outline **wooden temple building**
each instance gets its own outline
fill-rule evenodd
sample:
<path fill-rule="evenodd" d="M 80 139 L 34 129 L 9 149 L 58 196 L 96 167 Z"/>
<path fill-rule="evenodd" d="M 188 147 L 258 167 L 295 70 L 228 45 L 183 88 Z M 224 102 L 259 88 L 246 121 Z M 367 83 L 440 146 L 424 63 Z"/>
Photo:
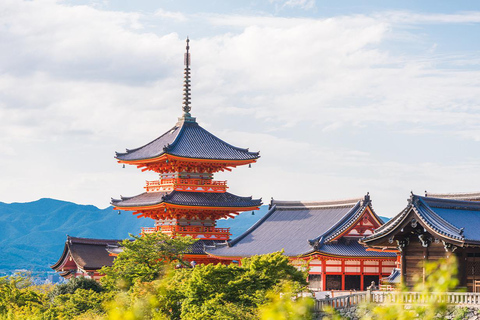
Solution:
<path fill-rule="evenodd" d="M 372 208 L 370 198 L 368 194 L 363 198 L 337 201 L 321 202 L 281 201 L 272 200 L 269 212 L 254 225 L 243 234 L 234 240 L 207 249 L 207 253 L 212 257 L 223 260 L 238 260 L 245 257 L 284 250 L 284 254 L 290 257 L 293 263 L 306 262 L 309 268 L 309 284 L 312 289 L 321 290 L 364 290 L 373 281 L 378 285 L 380 278 L 387 277 L 396 266 L 397 254 L 390 252 L 369 251 L 357 241 L 365 236 L 372 235 L 375 229 L 384 224 Z"/>
<path fill-rule="evenodd" d="M 114 257 L 107 251 L 108 246 L 116 247 L 123 240 L 90 239 L 92 238 L 80 238 L 67 236 L 63 252 L 60 258 L 51 268 L 60 273 L 61 276 L 68 279 L 73 277 L 77 277 L 81 276 L 96 279 L 102 278 L 98 271 L 101 267 L 112 265 Z"/>
<path fill-rule="evenodd" d="M 425 278 L 424 261 L 433 261 L 453 255 L 457 257 L 459 265 L 458 272 L 460 287 L 465 287 L 469 291 L 479 292 L 480 286 L 480 201 L 480 194 L 440 194 L 421 196 L 412 194 L 405 209 L 385 224 L 374 231 L 374 233 L 362 239 L 361 243 L 370 248 L 382 251 L 397 250 L 401 256 L 401 272 L 402 280 L 407 286 L 412 287 L 416 277 Z"/>

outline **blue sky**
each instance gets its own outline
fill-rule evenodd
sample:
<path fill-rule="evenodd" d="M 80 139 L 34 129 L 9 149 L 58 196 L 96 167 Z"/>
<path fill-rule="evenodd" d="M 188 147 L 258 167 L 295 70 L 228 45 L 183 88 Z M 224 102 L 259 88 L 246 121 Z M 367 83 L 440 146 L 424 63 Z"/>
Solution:
<path fill-rule="evenodd" d="M 360 197 L 370 191 L 377 213 L 388 216 L 398 213 L 405 205 L 410 192 L 458 192 L 479 191 L 480 169 L 480 4 L 476 1 L 323 1 L 305 0 L 223 1 L 25 1 L 8 0 L 0 2 L 0 138 L 2 178 L 0 182 L 0 202 L 28 201 L 48 197 L 107 207 L 110 197 L 129 196 L 142 193 L 145 179 L 154 179 L 156 175 L 120 166 L 113 158 L 114 152 L 143 145 L 169 129 L 181 113 L 184 40 L 188 34 L 191 40 L 193 95 L 192 112 L 202 126 L 232 144 L 261 151 L 262 158 L 251 169 L 239 168 L 231 173 L 218 175 L 218 179 L 227 179 L 232 193 L 281 200 L 324 200 Z"/>

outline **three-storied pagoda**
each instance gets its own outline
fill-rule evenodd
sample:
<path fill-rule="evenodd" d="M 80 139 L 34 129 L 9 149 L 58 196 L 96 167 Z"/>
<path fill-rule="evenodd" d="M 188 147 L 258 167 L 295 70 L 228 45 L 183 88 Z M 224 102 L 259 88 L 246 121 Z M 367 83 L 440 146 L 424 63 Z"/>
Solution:
<path fill-rule="evenodd" d="M 153 171 L 159 173 L 159 180 L 147 181 L 144 193 L 131 197 L 123 197 L 119 199 L 112 199 L 112 205 L 118 210 L 132 211 L 140 217 L 156 219 L 155 228 L 143 228 L 143 232 L 163 232 L 173 237 L 189 235 L 199 240 L 187 258 L 199 262 L 214 262 L 218 260 L 206 256 L 203 251 L 203 246 L 229 240 L 230 234 L 228 228 L 216 228 L 217 219 L 233 217 L 243 211 L 258 210 L 262 199 L 252 199 L 252 197 L 241 197 L 227 192 L 226 181 L 213 181 L 214 173 L 253 163 L 260 157 L 258 152 L 251 152 L 247 149 L 235 147 L 223 141 L 201 127 L 191 115 L 190 97 L 190 64 L 189 41 L 187 37 L 185 58 L 183 114 L 174 127 L 159 137 L 144 146 L 121 153 L 116 153 L 116 159 L 123 164 L 135 165 L 143 171 Z"/>

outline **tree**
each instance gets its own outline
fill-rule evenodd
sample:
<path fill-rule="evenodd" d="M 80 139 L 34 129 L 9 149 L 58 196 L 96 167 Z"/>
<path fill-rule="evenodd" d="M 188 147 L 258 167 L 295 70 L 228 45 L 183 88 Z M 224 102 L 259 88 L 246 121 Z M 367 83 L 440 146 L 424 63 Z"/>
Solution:
<path fill-rule="evenodd" d="M 56 285 L 54 289 L 49 293 L 49 297 L 53 300 L 56 296 L 68 294 L 74 294 L 78 289 L 91 290 L 98 293 L 103 291 L 103 288 L 100 283 L 92 279 L 83 277 L 78 277 L 70 279 L 67 283 Z"/>
<path fill-rule="evenodd" d="M 127 289 L 131 287 L 135 281 L 147 282 L 155 280 L 164 274 L 166 265 L 174 263 L 178 263 L 189 266 L 183 259 L 183 254 L 194 244 L 195 240 L 190 237 L 184 237 L 172 238 L 162 233 L 152 233 L 141 236 L 136 236 L 130 235 L 134 240 L 125 240 L 121 243 L 123 250 L 114 261 L 113 266 L 109 267 L 103 267 L 99 272 L 106 275 L 101 280 L 102 284 L 109 289 Z"/>
<path fill-rule="evenodd" d="M 257 308 L 268 301 L 267 293 L 277 287 L 282 286 L 286 281 L 295 284 L 299 291 L 305 289 L 306 281 L 306 273 L 299 270 L 290 264 L 288 257 L 284 256 L 282 252 L 246 258 L 241 261 L 241 265 L 234 264 L 226 265 L 220 264 L 214 265 L 210 264 L 197 266 L 192 270 L 177 271 L 176 277 L 169 281 L 164 289 L 159 291 L 161 305 L 169 307 L 163 311 L 168 313 L 172 319 L 243 319 L 256 318 Z"/>

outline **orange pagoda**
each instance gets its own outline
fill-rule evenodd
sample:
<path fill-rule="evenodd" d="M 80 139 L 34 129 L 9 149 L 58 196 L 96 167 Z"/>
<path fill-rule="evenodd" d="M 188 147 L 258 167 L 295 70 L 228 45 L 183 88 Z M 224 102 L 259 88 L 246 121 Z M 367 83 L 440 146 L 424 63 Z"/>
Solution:
<path fill-rule="evenodd" d="M 247 149 L 235 147 L 223 141 L 201 127 L 191 115 L 191 96 L 189 38 L 187 38 L 185 58 L 183 112 L 175 126 L 159 137 L 143 146 L 135 149 L 127 149 L 125 153 L 115 153 L 119 163 L 133 165 L 144 171 L 150 170 L 159 173 L 159 180 L 146 181 L 145 192 L 133 197 L 121 197 L 121 199 L 112 199 L 112 204 L 116 210 L 132 211 L 139 217 L 147 217 L 155 220 L 155 227 L 142 229 L 142 233 L 162 232 L 171 236 L 189 236 L 199 239 L 186 258 L 199 263 L 219 262 L 216 258 L 207 256 L 204 251 L 205 247 L 213 246 L 219 242 L 225 243 L 230 237 L 229 228 L 216 228 L 216 220 L 224 218 L 232 218 L 243 211 L 258 210 L 262 203 L 260 199 L 252 199 L 252 197 L 241 197 L 227 192 L 227 182 L 213 180 L 214 173 L 253 163 L 260 157 L 258 152 L 251 152 Z"/>

